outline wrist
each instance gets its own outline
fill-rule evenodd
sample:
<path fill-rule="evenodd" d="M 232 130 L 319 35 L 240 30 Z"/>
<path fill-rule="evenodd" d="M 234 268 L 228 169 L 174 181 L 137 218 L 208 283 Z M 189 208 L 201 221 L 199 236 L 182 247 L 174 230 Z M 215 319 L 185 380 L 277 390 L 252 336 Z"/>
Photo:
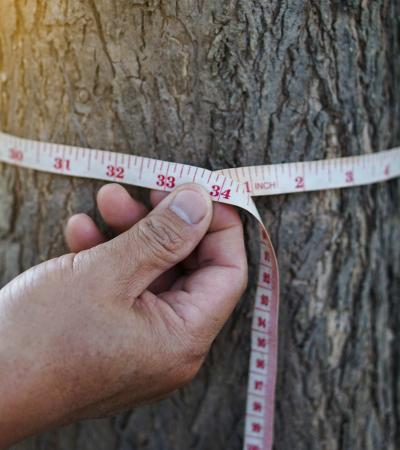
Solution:
<path fill-rule="evenodd" d="M 50 365 L 46 361 L 46 355 L 37 354 L 30 338 L 24 333 L 18 333 L 18 325 L 7 319 L 7 314 L 3 313 L 0 322 L 0 450 L 5 449 L 21 440 L 50 428 L 62 415 L 61 400 L 58 389 L 54 389 L 55 381 Z M 4 299 L 0 293 L 0 311 L 4 307 Z"/>

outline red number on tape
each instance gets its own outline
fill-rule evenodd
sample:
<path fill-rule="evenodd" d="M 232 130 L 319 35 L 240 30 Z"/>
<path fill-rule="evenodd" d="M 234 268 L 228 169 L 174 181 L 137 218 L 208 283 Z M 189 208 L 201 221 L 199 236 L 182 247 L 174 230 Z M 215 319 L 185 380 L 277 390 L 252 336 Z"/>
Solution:
<path fill-rule="evenodd" d="M 256 367 L 259 368 L 264 368 L 265 366 L 265 360 L 259 359 L 257 359 L 256 362 Z"/>
<path fill-rule="evenodd" d="M 352 171 L 348 171 L 347 173 L 346 171 L 346 182 L 353 182 L 354 180 L 354 176 Z"/>
<path fill-rule="evenodd" d="M 220 187 L 221 186 L 216 185 L 212 186 L 213 191 L 211 192 L 210 193 L 211 196 L 218 197 L 220 194 Z"/>
<path fill-rule="evenodd" d="M 165 184 L 165 176 L 161 174 L 159 175 L 158 175 L 157 179 L 160 180 L 155 183 L 159 186 L 164 186 Z"/>
<path fill-rule="evenodd" d="M 55 158 L 53 167 L 56 169 L 61 169 L 66 168 L 64 169 L 70 170 L 70 160 L 64 160 L 61 158 Z"/>
<path fill-rule="evenodd" d="M 304 188 L 304 178 L 302 177 L 297 177 L 296 176 L 295 181 L 297 184 L 296 183 L 296 188 Z"/>
<path fill-rule="evenodd" d="M 266 346 L 266 339 L 264 338 L 258 338 L 257 341 L 257 346 L 263 348 L 267 347 Z"/>
<path fill-rule="evenodd" d="M 22 151 L 14 149 L 9 149 L 9 158 L 16 161 L 22 161 L 24 156 Z"/>
<path fill-rule="evenodd" d="M 213 191 L 209 193 L 211 194 L 209 195 L 216 197 L 221 196 L 225 198 L 225 199 L 229 199 L 231 190 L 230 189 L 222 192 L 220 192 L 221 187 L 217 185 L 213 185 L 215 186 L 212 186 Z"/>
<path fill-rule="evenodd" d="M 266 328 L 266 319 L 262 318 L 263 317 L 258 317 L 258 327 Z"/>
<path fill-rule="evenodd" d="M 168 177 L 167 178 L 166 187 L 171 188 L 175 187 L 175 178 L 171 176 L 170 176 Z"/>
<path fill-rule="evenodd" d="M 387 174 L 387 177 L 390 173 L 390 168 L 388 164 L 385 168 L 384 172 L 386 176 Z"/>
<path fill-rule="evenodd" d="M 253 410 L 255 411 L 259 411 L 259 413 L 262 409 L 262 406 L 260 402 L 254 402 L 253 405 Z"/>
<path fill-rule="evenodd" d="M 117 167 L 110 165 L 108 167 L 107 165 L 107 170 L 106 175 L 109 177 L 113 177 L 123 179 L 124 177 L 124 168 L 120 167 Z"/>
<path fill-rule="evenodd" d="M 165 176 L 161 174 L 157 177 L 159 181 L 156 182 L 157 185 L 161 187 L 164 186 L 168 187 L 169 188 L 174 188 L 175 186 L 175 178 L 171 176 L 167 177 L 165 177 Z"/>
<path fill-rule="evenodd" d="M 225 199 L 229 199 L 230 197 L 230 193 L 231 191 L 229 190 L 227 190 L 223 192 L 222 191 L 221 196 L 224 197 Z"/>
<path fill-rule="evenodd" d="M 255 381 L 255 390 L 262 390 L 263 388 L 263 381 Z"/>

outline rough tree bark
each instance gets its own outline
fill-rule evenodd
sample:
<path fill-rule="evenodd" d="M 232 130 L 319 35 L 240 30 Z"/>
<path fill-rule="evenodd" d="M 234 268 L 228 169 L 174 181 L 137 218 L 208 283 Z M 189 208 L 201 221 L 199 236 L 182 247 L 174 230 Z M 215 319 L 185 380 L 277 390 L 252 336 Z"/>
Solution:
<path fill-rule="evenodd" d="M 0 0 L 0 126 L 3 131 L 27 138 L 98 148 L 192 164 L 213 169 L 256 164 L 302 161 L 375 152 L 400 144 L 400 0 L 73 0 Z M 256 202 L 271 234 L 278 255 L 281 277 L 281 299 L 275 433 L 275 450 L 400 449 L 400 186 L 397 180 L 383 184 L 351 189 L 259 198 Z M 242 442 L 251 317 L 257 262 L 257 227 L 255 221 L 243 213 L 250 269 L 249 287 L 215 343 L 197 378 L 168 401 L 143 407 L 108 420 L 91 421 L 48 432 L 17 445 L 13 449 L 179 450 L 240 449 Z M 35 264 L 67 252 L 64 234 L 65 221 L 72 213 L 85 212 L 101 223 L 94 199 L 101 182 L 45 174 L 0 164 L 0 286 Z M 131 194 L 147 201 L 147 191 L 130 187 Z"/>

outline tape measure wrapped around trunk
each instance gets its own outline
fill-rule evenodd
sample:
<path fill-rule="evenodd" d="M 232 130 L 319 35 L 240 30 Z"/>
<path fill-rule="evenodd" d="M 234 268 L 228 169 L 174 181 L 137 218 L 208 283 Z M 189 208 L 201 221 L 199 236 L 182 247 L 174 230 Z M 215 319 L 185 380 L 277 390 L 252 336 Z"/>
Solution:
<path fill-rule="evenodd" d="M 400 148 L 367 155 L 329 160 L 226 169 L 216 172 L 191 166 L 124 154 L 41 142 L 19 138 L 0 132 L 0 161 L 32 169 L 64 175 L 115 181 L 148 188 L 172 191 L 175 187 L 188 182 L 198 183 L 208 190 L 213 200 L 237 206 L 249 211 L 260 222 L 260 260 L 258 282 L 253 316 L 244 441 L 244 450 L 268 450 L 272 449 L 275 380 L 276 376 L 278 307 L 279 303 L 279 275 L 276 257 L 268 235 L 251 196 L 321 190 L 371 184 L 400 176 Z"/>

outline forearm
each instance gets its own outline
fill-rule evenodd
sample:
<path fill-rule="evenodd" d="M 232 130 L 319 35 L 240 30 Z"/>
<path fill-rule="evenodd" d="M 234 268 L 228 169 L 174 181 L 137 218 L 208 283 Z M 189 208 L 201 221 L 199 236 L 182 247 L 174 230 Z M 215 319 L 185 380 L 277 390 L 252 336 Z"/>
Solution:
<path fill-rule="evenodd" d="M 62 414 L 60 397 L 55 386 L 54 374 L 48 368 L 48 356 L 39 351 L 35 340 L 20 322 L 15 314 L 14 307 L 18 299 L 14 299 L 10 302 L 10 286 L 0 291 L 0 449 L 5 449 L 21 440 L 51 427 L 53 422 Z"/>

